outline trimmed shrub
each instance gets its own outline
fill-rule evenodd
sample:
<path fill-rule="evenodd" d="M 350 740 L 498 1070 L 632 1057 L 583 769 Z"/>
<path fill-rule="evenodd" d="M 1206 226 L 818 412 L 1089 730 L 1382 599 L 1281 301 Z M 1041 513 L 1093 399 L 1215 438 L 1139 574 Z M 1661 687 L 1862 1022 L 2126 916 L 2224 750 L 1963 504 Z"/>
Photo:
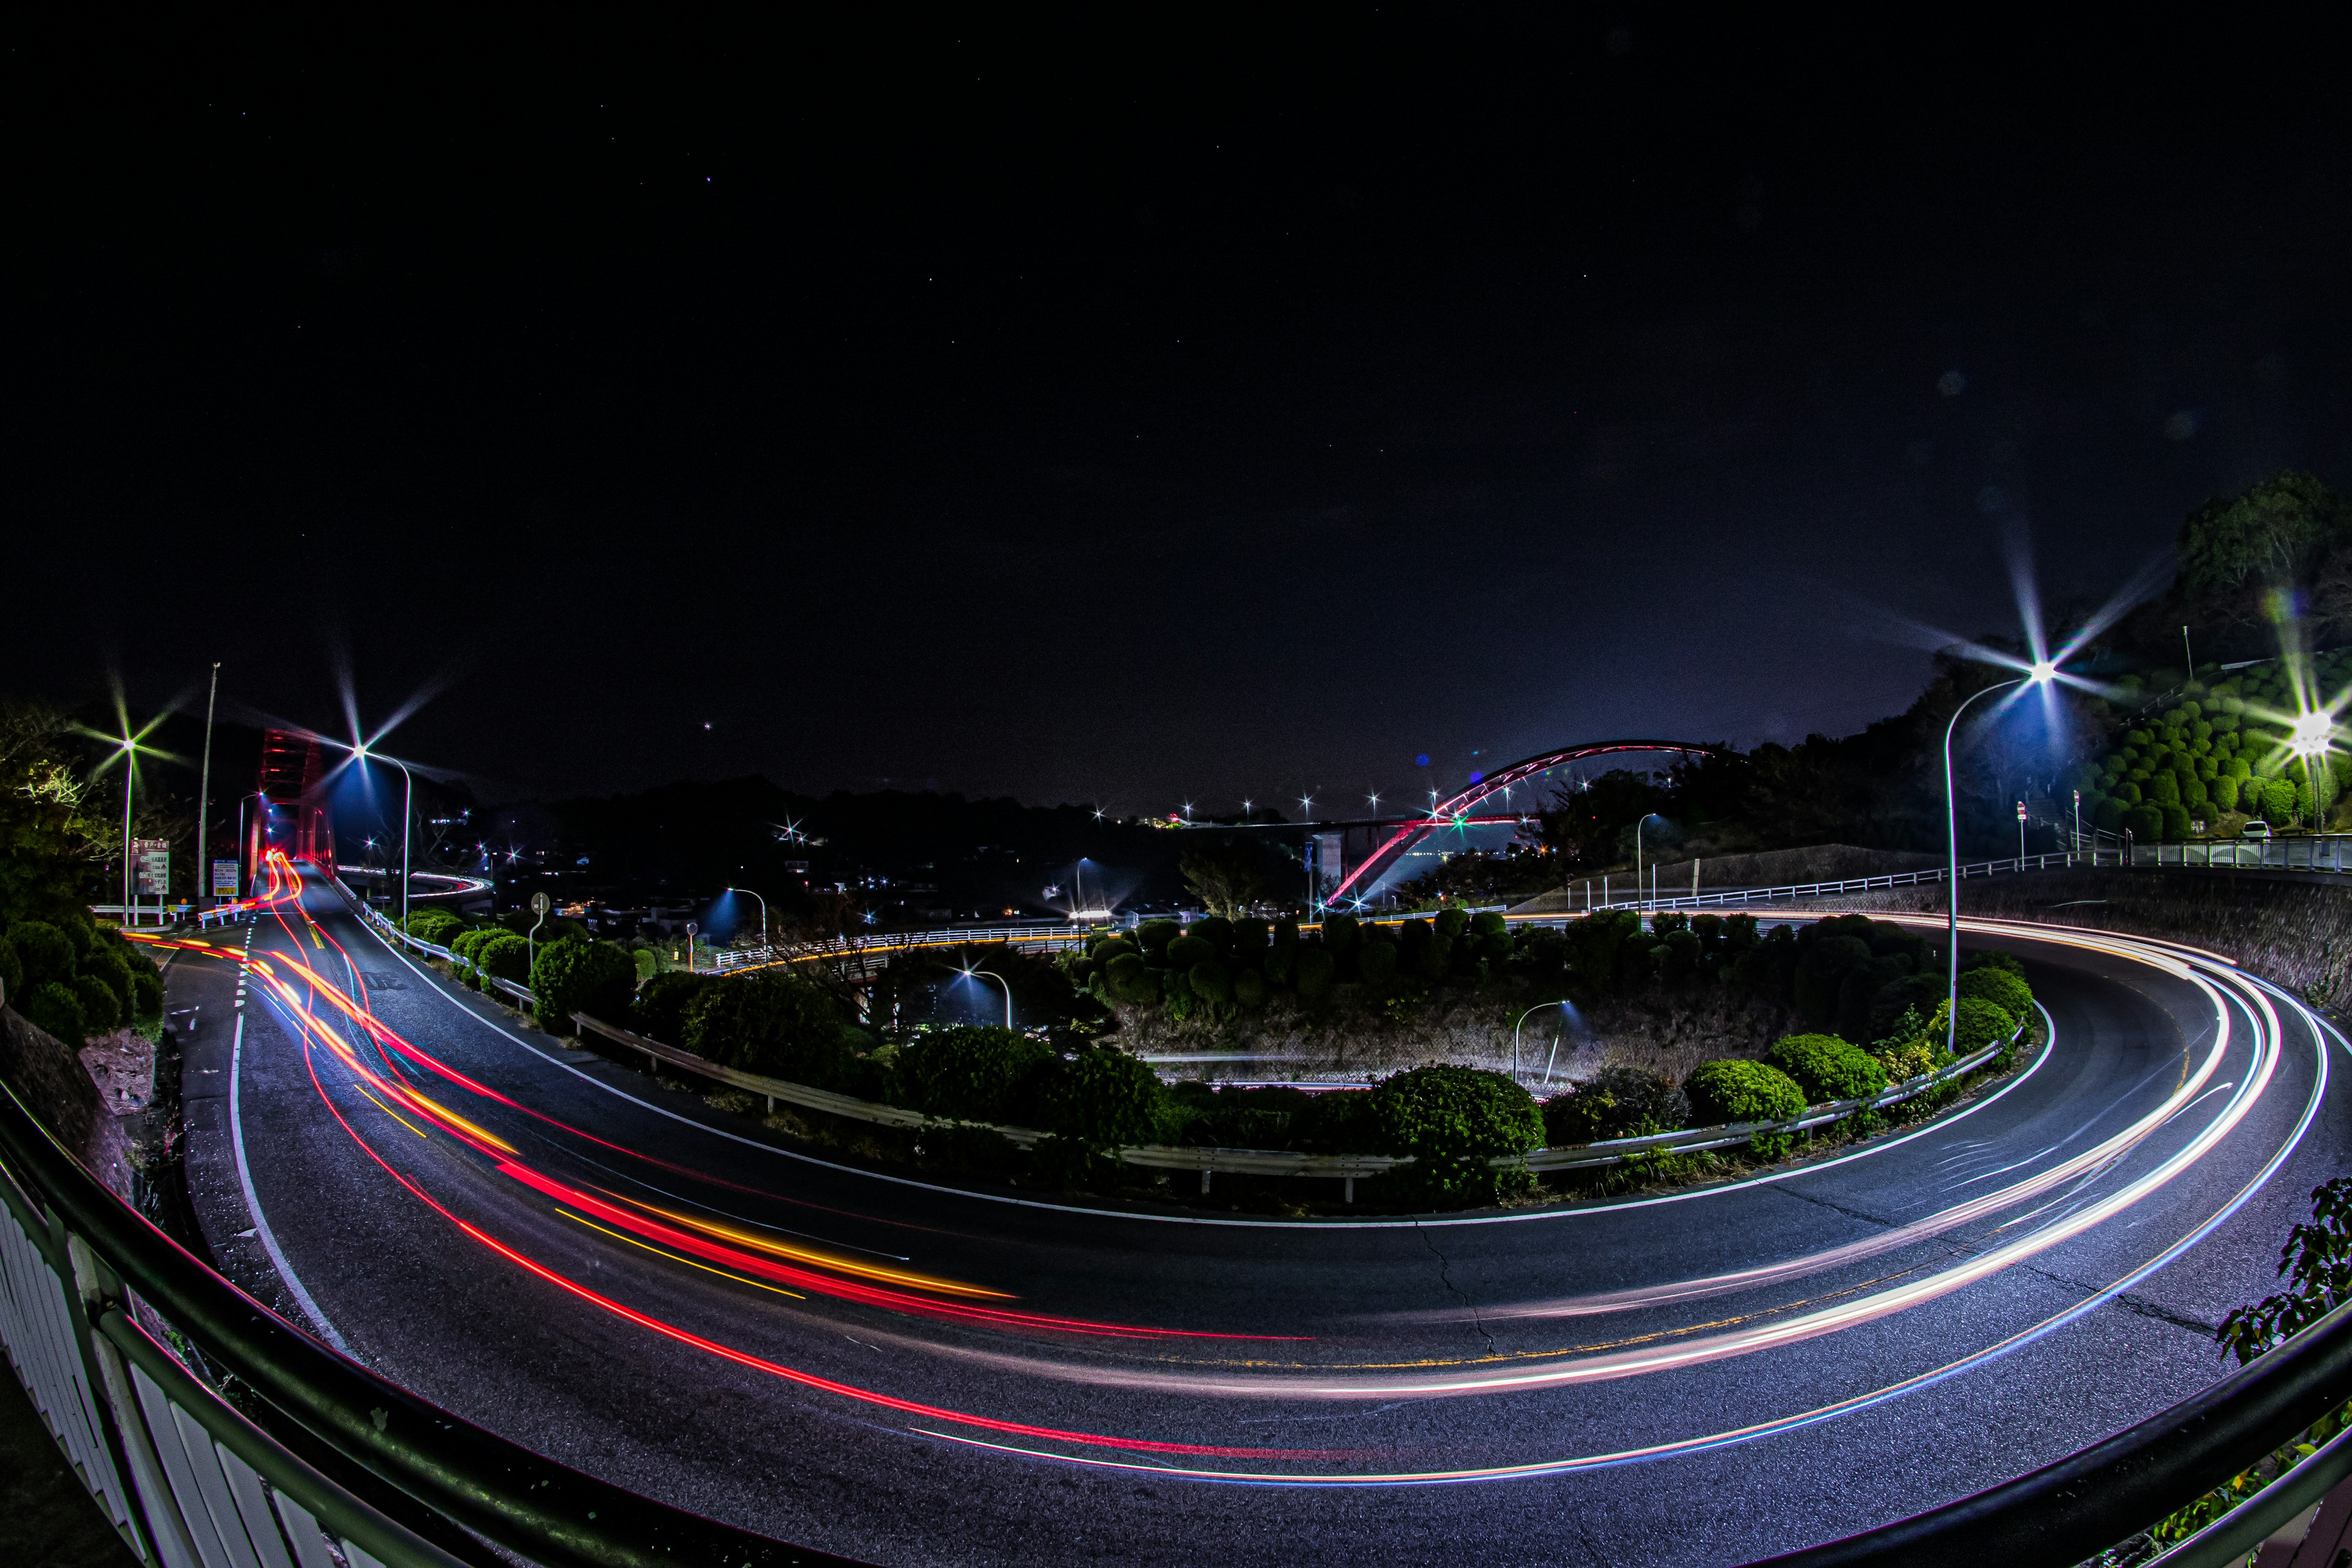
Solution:
<path fill-rule="evenodd" d="M 1181 934 L 1181 928 L 1175 921 L 1157 920 L 1140 923 L 1135 933 L 1136 943 L 1142 952 L 1154 959 L 1163 958 L 1170 944 Z"/>
<path fill-rule="evenodd" d="M 1346 914 L 1331 914 L 1322 923 L 1322 949 L 1336 962 L 1345 962 L 1355 951 L 1361 934 L 1360 923 L 1354 916 Z"/>
<path fill-rule="evenodd" d="M 117 1027 L 121 1022 L 122 1007 L 121 999 L 107 981 L 95 974 L 83 973 L 66 984 L 79 1004 L 85 1032 L 90 1035 L 104 1034 Z"/>
<path fill-rule="evenodd" d="M 2018 1027 L 2002 1006 L 1977 996 L 1961 996 L 1952 1047 L 1955 1055 L 1963 1057 L 1990 1045 L 2008 1040 Z M 1948 1002 L 1938 1005 L 1929 1023 L 1928 1037 L 1935 1044 L 1942 1045 L 1949 1018 Z"/>
<path fill-rule="evenodd" d="M 632 1007 L 635 1029 L 651 1038 L 673 1046 L 683 1046 L 685 1015 L 693 1001 L 718 980 L 714 975 L 669 970 L 655 975 L 639 987 Z"/>
<path fill-rule="evenodd" d="M 1261 962 L 1269 945 L 1271 926 L 1265 921 L 1244 920 L 1233 923 L 1230 954 L 1236 963 L 1245 967 L 1256 965 Z"/>
<path fill-rule="evenodd" d="M 562 1037 L 575 1032 L 572 1016 L 578 1012 L 608 1023 L 626 1019 L 636 985 L 635 966 L 629 954 L 614 943 L 567 939 L 539 947 L 528 984 L 536 999 L 535 1010 L 542 1027 Z"/>
<path fill-rule="evenodd" d="M 1835 1023 L 1840 986 L 1848 972 L 1870 961 L 1873 955 L 1868 943 L 1858 936 L 1834 932 L 1801 943 L 1803 951 L 1796 969 L 1794 1000 L 1801 1015 L 1819 1027 Z M 1866 930 L 1868 922 L 1856 921 Z"/>
<path fill-rule="evenodd" d="M 1509 960 L 1514 949 L 1513 934 L 1500 911 L 1486 910 L 1472 917 L 1469 927 L 1469 936 L 1478 957 L 1486 960 L 1492 967 L 1498 968 Z"/>
<path fill-rule="evenodd" d="M 493 933 L 474 951 L 474 961 L 488 976 L 525 984 L 532 960 L 532 946 L 526 938 L 502 931 Z"/>
<path fill-rule="evenodd" d="M 1187 973 L 1188 981 L 1194 996 L 1203 1002 L 1219 1006 L 1228 1005 L 1234 1001 L 1234 992 L 1231 975 L 1223 964 L 1213 957 L 1196 963 Z"/>
<path fill-rule="evenodd" d="M 1165 962 L 1170 969 L 1189 972 L 1199 964 L 1215 960 L 1218 955 L 1215 947 L 1199 936 L 1188 933 L 1172 940 L 1166 948 Z"/>
<path fill-rule="evenodd" d="M 1088 951 L 1088 956 L 1098 969 L 1107 965 L 1119 956 L 1139 953 L 1139 950 L 1134 942 L 1124 937 L 1111 936 L 1097 941 Z"/>
<path fill-rule="evenodd" d="M 777 971 L 764 971 L 716 983 L 688 1005 L 682 1024 L 686 1048 L 708 1058 L 745 1071 L 825 1089 L 842 1088 L 851 1075 L 853 1059 L 864 1038 L 848 1026 L 836 998 L 813 980 Z"/>
<path fill-rule="evenodd" d="M 131 1015 L 133 1021 L 142 1025 L 152 1024 L 161 1019 L 164 1010 L 165 994 L 162 977 L 152 969 L 140 969 L 131 973 L 132 994 Z"/>
<path fill-rule="evenodd" d="M 1269 945 L 1261 965 L 1267 980 L 1272 985 L 1288 985 L 1294 981 L 1296 961 L 1300 946 L 1297 926 L 1294 921 L 1286 919 L 1276 923 L 1271 932 Z"/>
<path fill-rule="evenodd" d="M 1255 969 L 1244 969 L 1233 977 L 1233 990 L 1234 1000 L 1244 1009 L 1254 1011 L 1262 1008 L 1268 999 L 1269 989 L 1264 976 Z"/>
<path fill-rule="evenodd" d="M 48 981 L 65 982 L 74 974 L 78 955 L 75 946 L 58 927 L 43 921 L 24 921 L 14 923 L 8 934 L 23 965 L 22 984 L 35 988 Z"/>
<path fill-rule="evenodd" d="M 46 980 L 32 987 L 19 1011 L 29 1021 L 70 1047 L 79 1048 L 89 1031 L 78 994 L 60 980 Z"/>
<path fill-rule="evenodd" d="M 118 1016 L 126 1015 L 131 1000 L 131 969 L 124 955 L 111 943 L 100 943 L 80 963 L 80 974 L 102 983 L 114 996 Z M 93 1022 L 94 1033 L 101 1031 Z"/>
<path fill-rule="evenodd" d="M 1313 1005 L 1320 1002 L 1329 995 L 1334 982 L 1336 966 L 1330 953 L 1324 949 L 1302 947 L 1298 950 L 1294 968 L 1296 990 L 1302 1002 Z"/>
<path fill-rule="evenodd" d="M 457 935 L 467 929 L 464 921 L 446 910 L 438 909 L 412 910 L 404 927 L 409 934 L 427 942 L 446 946 Z"/>
<path fill-rule="evenodd" d="M 1216 957 L 1223 958 L 1232 951 L 1234 939 L 1234 922 L 1221 916 L 1211 915 L 1191 924 L 1187 931 L 1187 935 L 1207 942 Z"/>
<path fill-rule="evenodd" d="M 1149 965 L 1141 954 L 1130 951 L 1115 956 L 1105 967 L 1097 990 L 1108 1002 L 1128 1005 L 1148 1005 L 1160 998 L 1160 974 Z"/>
<path fill-rule="evenodd" d="M 1689 1100 L 1693 1125 L 1706 1126 L 1728 1123 L 1784 1121 L 1801 1114 L 1807 1105 L 1803 1090 L 1782 1070 L 1767 1063 L 1739 1059 L 1720 1059 L 1703 1063 L 1685 1079 L 1683 1089 Z"/>
<path fill-rule="evenodd" d="M 1456 1066 L 1432 1066 L 1393 1075 L 1372 1089 L 1370 1112 L 1384 1152 L 1412 1155 L 1415 1162 L 1383 1177 L 1384 1192 L 1403 1201 L 1465 1206 L 1530 1189 L 1534 1178 L 1522 1167 L 1494 1170 L 1486 1162 L 1497 1156 L 1519 1156 L 1542 1146 L 1546 1132 L 1541 1110 L 1527 1090 L 1503 1073 Z"/>
<path fill-rule="evenodd" d="M 0 938 L 0 991 L 6 998 L 13 999 L 25 993 L 23 963 L 12 942 L 5 938 Z"/>
<path fill-rule="evenodd" d="M 1814 1034 L 1783 1037 L 1766 1052 L 1765 1062 L 1785 1073 L 1805 1094 L 1810 1104 L 1857 1099 L 1881 1092 L 1887 1085 L 1885 1068 L 1862 1048 L 1837 1036 Z"/>
<path fill-rule="evenodd" d="M 1397 973 L 1400 951 L 1396 944 L 1382 941 L 1367 941 L 1357 953 L 1357 968 L 1360 980 L 1375 990 L 1384 990 L 1393 980 Z"/>
<path fill-rule="evenodd" d="M 2032 1014 L 2032 991 L 2023 979 L 2003 968 L 1985 966 L 1969 970 L 1959 977 L 1958 990 L 1962 998 L 1981 998 L 2000 1006 L 2011 1019 L 2012 1026 L 2023 1025 Z"/>
<path fill-rule="evenodd" d="M 1056 1060 L 1051 1047 L 1041 1040 L 994 1026 L 961 1026 L 918 1034 L 898 1047 L 894 1068 L 898 1101 L 935 1118 L 1017 1125 L 1039 1125 L 1037 1101 L 1040 1080 Z"/>
<path fill-rule="evenodd" d="M 1152 1140 L 1165 1090 L 1154 1072 L 1139 1058 L 1112 1046 L 1089 1046 L 1076 1052 L 1073 1060 L 1052 1058 L 1038 1083 L 1036 1125 L 1040 1130 L 1083 1143 L 1098 1152 Z"/>
<path fill-rule="evenodd" d="M 1548 1145 L 1555 1147 L 1675 1131 L 1685 1124 L 1690 1111 L 1687 1096 L 1668 1079 L 1637 1068 L 1617 1068 L 1605 1069 L 1570 1091 L 1544 1101 L 1542 1110 Z"/>

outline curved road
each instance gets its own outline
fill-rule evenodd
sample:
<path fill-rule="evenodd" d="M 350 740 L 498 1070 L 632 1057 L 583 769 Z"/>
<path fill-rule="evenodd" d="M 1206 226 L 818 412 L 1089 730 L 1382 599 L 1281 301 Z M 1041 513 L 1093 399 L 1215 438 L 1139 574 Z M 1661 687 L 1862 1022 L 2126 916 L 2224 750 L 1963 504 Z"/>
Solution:
<path fill-rule="evenodd" d="M 394 952 L 318 886 L 211 941 L 257 961 L 240 1009 L 236 964 L 183 952 L 170 970 L 171 1006 L 186 1016 L 191 1194 L 224 1271 L 444 1408 L 625 1486 L 789 1540 L 881 1563 L 1012 1563 L 1099 1557 L 1150 1563 L 1742 1562 L 1906 1515 L 2042 1464 L 2178 1400 L 2225 1370 L 2210 1331 L 2228 1309 L 2269 1289 L 2279 1242 L 2352 1142 L 2343 1056 L 2298 1005 L 2221 966 L 2122 939 L 1979 929 L 2024 958 L 2053 1028 L 2047 1051 L 1967 1113 L 1771 1178 L 1685 1194 L 1517 1214 L 1372 1224 L 1106 1212 L 961 1194 L 802 1157 L 743 1120 L 528 1031 Z"/>

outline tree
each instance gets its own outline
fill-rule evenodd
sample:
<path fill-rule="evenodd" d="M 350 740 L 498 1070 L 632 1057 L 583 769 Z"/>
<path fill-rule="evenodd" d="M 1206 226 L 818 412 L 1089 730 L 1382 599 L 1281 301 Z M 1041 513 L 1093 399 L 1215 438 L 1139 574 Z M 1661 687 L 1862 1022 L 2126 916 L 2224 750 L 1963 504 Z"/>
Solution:
<path fill-rule="evenodd" d="M 1185 882 L 1213 914 L 1237 921 L 1264 896 L 1267 884 L 1265 855 L 1254 846 L 1229 841 L 1188 848 L 1180 856 L 1179 869 Z"/>

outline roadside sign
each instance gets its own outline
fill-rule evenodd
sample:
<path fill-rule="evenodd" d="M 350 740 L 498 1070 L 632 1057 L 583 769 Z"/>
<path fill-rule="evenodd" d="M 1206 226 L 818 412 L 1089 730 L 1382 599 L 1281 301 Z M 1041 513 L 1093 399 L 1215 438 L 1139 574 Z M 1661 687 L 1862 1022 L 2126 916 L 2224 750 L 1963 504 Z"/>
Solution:
<path fill-rule="evenodd" d="M 132 844 L 135 875 L 135 894 L 140 897 L 164 898 L 168 890 L 169 849 L 167 841 L 161 839 L 133 839 Z"/>
<path fill-rule="evenodd" d="M 240 862 L 236 859 L 215 859 L 212 864 L 211 896 L 217 898 L 236 898 L 238 890 Z"/>
<path fill-rule="evenodd" d="M 530 906 L 535 915 L 544 918 L 551 907 L 551 901 L 549 895 L 543 891 L 533 893 L 530 901 Z"/>

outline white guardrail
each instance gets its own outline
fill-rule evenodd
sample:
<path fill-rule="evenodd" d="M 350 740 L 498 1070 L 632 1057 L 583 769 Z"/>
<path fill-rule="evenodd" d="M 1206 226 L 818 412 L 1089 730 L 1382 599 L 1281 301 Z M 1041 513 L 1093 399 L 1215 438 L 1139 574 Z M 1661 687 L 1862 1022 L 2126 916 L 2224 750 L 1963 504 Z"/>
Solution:
<path fill-rule="evenodd" d="M 313 1468 L 197 1380 L 165 1346 L 111 1301 L 123 1298 L 122 1285 L 88 1247 L 5 1174 L 0 1174 L 0 1342 L 48 1430 L 136 1562 L 175 1568 L 460 1568 L 459 1560 L 419 1538 Z"/>
<path fill-rule="evenodd" d="M 1522 1156 L 1496 1156 L 1488 1162 L 1496 1170 L 1521 1166 L 1538 1172 L 1598 1167 L 1661 1153 L 1699 1152 L 1735 1145 L 1756 1137 L 1809 1131 L 1862 1112 L 1892 1106 L 1977 1069 L 2025 1037 L 2022 1026 L 2009 1041 L 1993 1043 L 1937 1070 L 1891 1086 L 1874 1096 L 1812 1106 L 1783 1121 L 1727 1124 L 1535 1151 Z M 731 1068 L 583 1014 L 573 1015 L 574 1026 L 649 1058 L 763 1097 L 772 1112 L 778 1101 L 869 1123 L 910 1129 L 944 1124 L 985 1128 L 1026 1149 L 1047 1135 L 1035 1130 L 1000 1124 L 957 1121 Z M 1313 1154 L 1296 1152 L 1153 1144 L 1119 1147 L 1114 1153 L 1121 1163 L 1150 1168 L 1198 1171 L 1207 1193 L 1212 1172 L 1341 1180 L 1351 1202 L 1354 1180 L 1411 1163 L 1413 1157 L 1369 1154 Z"/>

